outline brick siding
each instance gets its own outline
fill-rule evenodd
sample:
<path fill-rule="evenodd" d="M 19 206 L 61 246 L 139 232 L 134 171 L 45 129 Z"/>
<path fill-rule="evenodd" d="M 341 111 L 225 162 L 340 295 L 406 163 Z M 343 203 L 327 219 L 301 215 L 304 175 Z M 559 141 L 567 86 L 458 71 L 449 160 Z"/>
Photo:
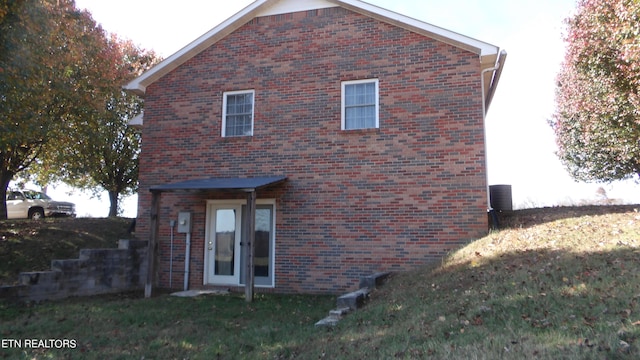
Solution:
<path fill-rule="evenodd" d="M 360 277 L 374 272 L 415 268 L 442 257 L 452 249 L 487 232 L 487 189 L 479 55 L 340 8 L 327 9 L 256 18 L 179 67 L 147 88 L 140 173 L 138 236 L 147 240 L 151 197 L 148 188 L 153 185 L 207 177 L 242 177 L 283 175 L 289 178 L 284 184 L 258 194 L 259 198 L 276 198 L 276 292 L 336 293 L 356 288 Z M 206 200 L 233 197 L 233 193 L 204 193 L 162 193 L 160 216 L 160 286 L 168 287 L 169 219 L 176 219 L 178 211 L 193 211 L 190 287 L 201 287 L 203 282 Z M 379 79 L 380 105 L 380 129 L 341 131 L 341 81 Z M 253 137 L 221 138 L 223 91 L 255 90 L 255 116 Z M 181 287 L 184 255 L 184 236 L 175 235 L 173 287 Z"/>

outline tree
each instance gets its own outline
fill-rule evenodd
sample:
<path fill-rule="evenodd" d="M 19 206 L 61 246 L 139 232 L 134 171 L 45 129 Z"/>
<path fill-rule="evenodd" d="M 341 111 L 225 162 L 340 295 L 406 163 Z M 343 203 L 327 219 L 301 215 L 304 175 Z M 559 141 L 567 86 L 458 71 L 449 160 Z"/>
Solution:
<path fill-rule="evenodd" d="M 136 129 L 127 126 L 128 121 L 141 112 L 142 100 L 136 96 L 122 91 L 122 85 L 139 75 L 160 60 L 154 53 L 141 50 L 128 41 L 119 40 L 115 35 L 109 36 L 95 22 L 89 13 L 77 11 L 73 0 L 0 0 L 0 77 L 1 82 L 0 137 L 0 197 L 4 199 L 8 183 L 19 173 L 22 178 L 30 178 L 43 185 L 56 181 L 87 189 L 102 188 L 108 192 L 111 204 L 109 216 L 117 216 L 119 196 L 137 191 L 138 157 L 140 145 L 140 136 Z M 0 207 L 0 216 L 6 218 L 6 203 L 2 201 L 4 213 Z"/>
<path fill-rule="evenodd" d="M 78 152 L 80 163 L 90 165 L 87 173 L 92 182 L 109 192 L 110 206 L 109 216 L 116 216 L 119 208 L 118 203 L 120 195 L 128 195 L 137 191 L 138 181 L 138 157 L 140 150 L 140 134 L 137 129 L 128 125 L 129 121 L 142 112 L 143 100 L 136 95 L 124 91 L 122 87 L 125 83 L 140 75 L 161 60 L 153 51 L 146 51 L 137 47 L 130 41 L 121 41 L 114 34 L 109 43 L 109 47 L 112 51 L 113 71 L 109 73 L 114 76 L 102 78 L 107 81 L 111 91 L 106 92 L 106 99 L 100 110 L 94 114 L 93 126 L 86 127 L 85 137 Z"/>
<path fill-rule="evenodd" d="M 96 191 L 102 189 L 108 192 L 110 201 L 109 217 L 118 215 L 119 196 L 132 194 L 137 191 L 138 177 L 138 156 L 140 149 L 140 132 L 135 128 L 128 126 L 128 122 L 141 112 L 143 100 L 135 95 L 124 91 L 121 86 L 160 61 L 153 51 L 145 51 L 135 46 L 131 41 L 118 39 L 116 35 L 111 35 L 100 48 L 91 49 L 87 66 L 101 68 L 101 76 L 93 80 L 95 91 L 91 100 L 92 108 L 88 108 L 86 112 L 70 133 L 60 137 L 63 141 L 52 141 L 48 146 L 58 151 L 49 151 L 42 158 L 42 166 L 38 167 L 36 177 L 40 183 L 61 181 L 75 187 Z"/>
<path fill-rule="evenodd" d="M 575 180 L 605 182 L 630 178 L 640 174 L 640 0 L 579 0 L 576 14 L 567 20 L 568 29 L 565 39 L 567 46 L 565 58 L 558 76 L 556 95 L 556 111 L 551 121 L 557 139 L 558 155 Z"/>
<path fill-rule="evenodd" d="M 85 55 L 79 45 L 99 39 L 102 32 L 95 24 L 88 13 L 76 11 L 73 0 L 10 0 L 0 2 L 0 200 L 0 218 L 6 218 L 6 190 L 13 177 L 33 164 L 45 152 L 45 147 L 51 139 L 66 136 L 75 119 L 82 115 L 86 99 L 93 93 L 89 79 L 95 77 L 76 66 Z"/>

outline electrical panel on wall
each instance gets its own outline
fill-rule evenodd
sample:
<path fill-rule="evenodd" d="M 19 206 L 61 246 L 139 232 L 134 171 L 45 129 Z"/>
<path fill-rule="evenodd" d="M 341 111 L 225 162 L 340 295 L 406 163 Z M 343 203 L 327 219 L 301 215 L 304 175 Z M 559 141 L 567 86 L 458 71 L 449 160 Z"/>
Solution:
<path fill-rule="evenodd" d="M 189 212 L 179 212 L 178 217 L 178 227 L 177 229 L 178 233 L 190 233 L 191 231 L 191 213 Z"/>

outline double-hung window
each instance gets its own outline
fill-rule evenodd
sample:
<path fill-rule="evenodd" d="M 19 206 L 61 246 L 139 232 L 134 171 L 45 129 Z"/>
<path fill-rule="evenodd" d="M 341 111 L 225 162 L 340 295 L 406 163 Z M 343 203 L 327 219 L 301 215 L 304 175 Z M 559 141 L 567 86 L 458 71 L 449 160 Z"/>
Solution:
<path fill-rule="evenodd" d="M 254 105 L 254 100 L 255 90 L 246 90 L 242 91 L 224 92 L 223 101 L 222 137 L 247 136 L 253 136 Z"/>
<path fill-rule="evenodd" d="M 377 79 L 371 79 L 367 80 L 347 81 L 342 83 L 342 130 L 377 128 L 379 127 L 379 88 Z"/>

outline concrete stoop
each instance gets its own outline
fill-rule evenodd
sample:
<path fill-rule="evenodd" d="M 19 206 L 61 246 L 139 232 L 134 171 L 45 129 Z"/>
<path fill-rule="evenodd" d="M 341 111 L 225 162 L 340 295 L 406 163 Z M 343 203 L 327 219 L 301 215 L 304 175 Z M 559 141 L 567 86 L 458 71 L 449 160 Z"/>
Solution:
<path fill-rule="evenodd" d="M 314 326 L 334 326 L 347 314 L 360 308 L 364 305 L 369 296 L 370 292 L 378 286 L 382 284 L 383 280 L 389 276 L 390 272 L 380 272 L 361 278 L 359 290 L 342 295 L 337 298 L 337 308 L 330 311 L 329 316 L 317 322 Z"/>

